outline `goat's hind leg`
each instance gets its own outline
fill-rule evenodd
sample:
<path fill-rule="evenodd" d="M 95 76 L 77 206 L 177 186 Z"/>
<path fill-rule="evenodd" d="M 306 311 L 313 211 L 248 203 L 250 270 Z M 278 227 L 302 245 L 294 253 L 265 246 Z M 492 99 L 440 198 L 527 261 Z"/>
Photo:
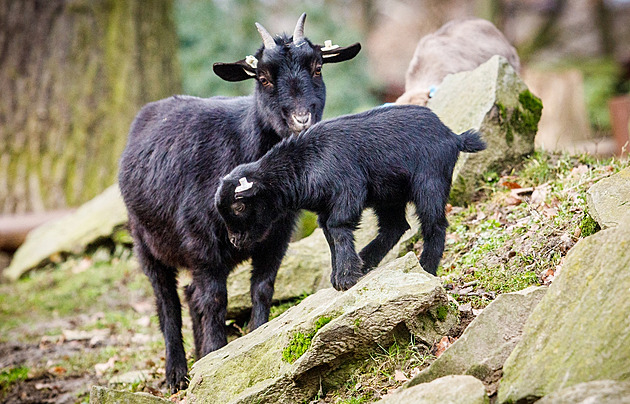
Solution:
<path fill-rule="evenodd" d="M 202 356 L 202 346 L 203 338 L 202 313 L 198 309 L 195 304 L 193 298 L 195 287 L 194 283 L 191 283 L 184 288 L 186 298 L 192 323 L 194 340 L 195 344 L 195 357 L 198 361 Z"/>
<path fill-rule="evenodd" d="M 198 356 L 203 356 L 222 347 L 227 344 L 227 336 L 225 322 L 227 310 L 227 277 L 229 270 L 223 265 L 200 265 L 192 270 L 194 288 L 188 298 L 189 304 L 194 308 L 197 319 L 192 321 L 195 329 L 195 343 L 200 352 Z M 194 324 L 195 320 L 199 324 Z"/>
<path fill-rule="evenodd" d="M 185 389 L 187 385 L 187 365 L 181 331 L 182 326 L 181 305 L 177 290 L 177 269 L 166 265 L 153 256 L 148 248 L 140 238 L 136 237 L 136 251 L 141 267 L 150 280 L 155 294 L 157 310 L 161 330 L 164 336 L 166 356 L 166 382 L 173 393 L 181 389 Z"/>
<path fill-rule="evenodd" d="M 421 224 L 421 228 L 423 239 L 423 250 L 420 259 L 420 263 L 424 270 L 435 275 L 444 250 L 446 231 L 448 224 L 445 213 L 446 200 L 448 196 L 448 189 L 441 189 L 444 184 L 440 183 L 430 184 L 425 185 L 425 190 L 415 201 L 417 214 Z M 429 185 L 433 185 L 432 189 Z"/>
<path fill-rule="evenodd" d="M 375 211 L 378 221 L 378 236 L 362 249 L 359 255 L 363 261 L 363 272 L 366 273 L 372 268 L 378 265 L 385 256 L 394 246 L 399 241 L 402 236 L 410 227 L 405 216 L 405 205 L 401 206 L 376 208 Z"/>

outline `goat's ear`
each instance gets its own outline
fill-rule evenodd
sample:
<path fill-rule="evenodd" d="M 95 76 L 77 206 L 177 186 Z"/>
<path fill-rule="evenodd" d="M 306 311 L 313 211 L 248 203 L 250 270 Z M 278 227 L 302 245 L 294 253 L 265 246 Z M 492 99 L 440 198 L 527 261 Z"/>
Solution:
<path fill-rule="evenodd" d="M 322 53 L 323 63 L 336 63 L 341 62 L 352 59 L 358 54 L 361 49 L 360 43 L 356 43 L 346 47 L 337 47 L 331 49 L 327 47 L 322 48 Z"/>
<path fill-rule="evenodd" d="M 246 80 L 256 77 L 256 70 L 247 63 L 245 59 L 243 59 L 233 63 L 223 63 L 219 62 L 213 64 L 213 70 L 218 76 L 224 80 L 233 82 Z"/>

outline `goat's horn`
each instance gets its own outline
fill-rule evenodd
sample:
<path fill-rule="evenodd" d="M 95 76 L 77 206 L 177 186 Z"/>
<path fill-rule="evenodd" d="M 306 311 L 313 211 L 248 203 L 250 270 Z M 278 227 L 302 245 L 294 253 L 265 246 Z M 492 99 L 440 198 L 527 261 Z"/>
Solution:
<path fill-rule="evenodd" d="M 293 42 L 295 45 L 299 45 L 300 43 L 304 41 L 304 24 L 306 17 L 306 13 L 303 13 L 298 20 L 293 35 Z"/>
<path fill-rule="evenodd" d="M 262 38 L 264 46 L 264 48 L 268 50 L 272 49 L 276 47 L 276 44 L 273 38 L 265 28 L 260 24 L 256 22 L 255 25 Z"/>

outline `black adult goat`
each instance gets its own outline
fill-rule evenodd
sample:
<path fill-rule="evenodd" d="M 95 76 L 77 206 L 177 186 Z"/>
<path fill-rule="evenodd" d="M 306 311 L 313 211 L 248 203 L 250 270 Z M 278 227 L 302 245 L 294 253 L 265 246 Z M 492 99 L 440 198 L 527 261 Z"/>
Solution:
<path fill-rule="evenodd" d="M 318 220 L 330 246 L 332 259 L 331 284 L 338 290 L 348 289 L 372 267 L 377 265 L 409 227 L 405 217 L 405 206 L 410 201 L 414 202 L 421 224 L 424 246 L 420 261 L 426 271 L 435 274 L 443 252 L 447 223 L 445 207 L 450 190 L 452 173 L 460 151 L 475 153 L 486 148 L 477 131 L 470 130 L 458 136 L 442 123 L 436 115 L 425 107 L 408 105 L 378 108 L 362 113 L 320 122 L 301 134 L 282 141 L 258 161 L 237 167 L 223 179 L 215 197 L 218 210 L 226 222 L 231 242 L 243 249 L 264 238 L 277 224 L 284 212 L 308 209 L 318 213 Z M 377 237 L 357 255 L 354 248 L 353 231 L 357 228 L 362 212 L 366 207 L 373 207 L 378 218 L 379 231 Z"/>
<path fill-rule="evenodd" d="M 314 45 L 304 35 L 304 13 L 299 19 L 292 37 L 285 35 L 274 38 L 260 25 L 256 24 L 264 43 L 255 55 L 234 63 L 215 63 L 214 72 L 227 81 L 237 81 L 253 78 L 257 81 L 253 96 L 231 98 L 219 97 L 204 99 L 186 96 L 177 96 L 145 105 L 131 125 L 128 144 L 120 162 L 119 185 L 129 213 L 129 221 L 138 258 L 154 289 L 160 323 L 166 346 L 166 381 L 174 392 L 186 385 L 187 366 L 181 333 L 181 306 L 177 291 L 177 267 L 186 267 L 192 271 L 192 282 L 185 290 L 193 325 L 196 355 L 199 357 L 226 345 L 225 319 L 227 302 L 226 280 L 229 272 L 239 263 L 251 257 L 253 268 L 251 279 L 252 315 L 249 323 L 252 330 L 268 320 L 276 273 L 287 247 L 296 216 L 295 212 L 279 213 L 282 218 L 268 233 L 269 237 L 245 248 L 236 248 L 228 241 L 226 229 L 215 208 L 213 198 L 220 179 L 238 165 L 258 159 L 277 142 L 293 133 L 298 133 L 321 119 L 325 101 L 325 88 L 321 73 L 322 64 L 352 59 L 361 48 L 358 43 L 346 48 Z"/>

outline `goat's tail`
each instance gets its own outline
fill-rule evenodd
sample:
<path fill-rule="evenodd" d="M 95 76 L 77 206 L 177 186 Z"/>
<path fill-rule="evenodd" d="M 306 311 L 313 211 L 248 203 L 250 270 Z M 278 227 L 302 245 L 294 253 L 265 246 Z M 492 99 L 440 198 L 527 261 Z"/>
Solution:
<path fill-rule="evenodd" d="M 486 143 L 481 139 L 481 135 L 478 131 L 471 129 L 457 136 L 459 143 L 459 150 L 465 152 L 469 153 L 473 153 L 481 151 L 486 149 Z"/>

